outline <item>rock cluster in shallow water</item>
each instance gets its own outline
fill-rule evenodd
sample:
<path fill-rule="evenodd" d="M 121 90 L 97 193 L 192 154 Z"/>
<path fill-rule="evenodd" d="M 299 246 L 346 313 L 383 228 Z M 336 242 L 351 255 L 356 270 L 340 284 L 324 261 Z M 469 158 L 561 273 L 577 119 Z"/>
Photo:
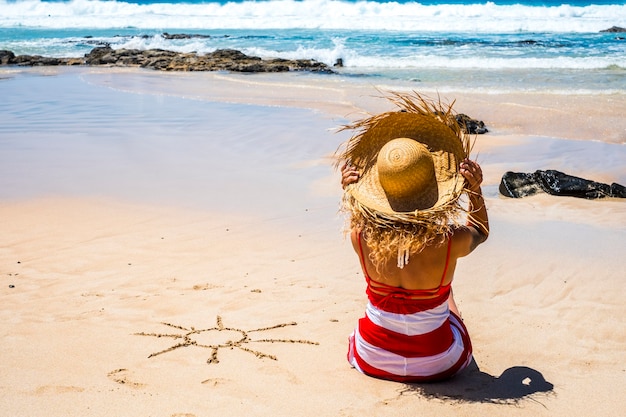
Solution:
<path fill-rule="evenodd" d="M 599 32 L 610 33 L 624 33 L 626 32 L 626 28 L 618 27 L 619 26 L 614 26 L 608 29 L 602 30 Z"/>
<path fill-rule="evenodd" d="M 81 58 L 63 58 L 45 57 L 37 55 L 15 55 L 12 51 L 0 50 L 0 65 L 37 66 L 51 66 L 76 65 L 147 68 L 164 71 L 222 71 L 245 72 L 274 72 L 305 71 L 327 73 L 334 72 L 325 64 L 314 60 L 306 59 L 289 60 L 280 58 L 264 59 L 259 57 L 249 56 L 237 50 L 223 49 L 202 55 L 195 53 L 185 53 L 156 49 L 143 50 L 133 49 L 113 49 L 108 46 L 97 47 Z"/>

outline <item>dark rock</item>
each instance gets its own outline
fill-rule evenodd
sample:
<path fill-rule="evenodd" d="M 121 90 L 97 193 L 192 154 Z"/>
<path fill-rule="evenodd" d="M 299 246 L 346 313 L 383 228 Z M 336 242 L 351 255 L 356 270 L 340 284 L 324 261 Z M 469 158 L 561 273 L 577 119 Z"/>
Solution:
<path fill-rule="evenodd" d="M 101 65 L 105 63 L 109 63 L 114 62 L 114 59 L 110 57 L 114 50 L 109 46 L 105 46 L 103 47 L 97 47 L 93 49 L 87 54 L 85 54 L 85 61 L 87 65 Z M 108 56 L 108 60 L 104 58 Z"/>
<path fill-rule="evenodd" d="M 480 121 L 473 119 L 466 115 L 461 113 L 461 114 L 456 115 L 457 122 L 464 132 L 468 134 L 483 134 L 489 132 L 485 125 L 483 121 Z"/>
<path fill-rule="evenodd" d="M 622 33 L 626 32 L 626 28 L 618 27 L 619 26 L 614 26 L 608 29 L 602 30 L 599 32 L 610 33 Z"/>
<path fill-rule="evenodd" d="M 334 66 L 335 67 L 343 67 L 343 60 L 342 58 L 338 58 L 335 63 Z"/>
<path fill-rule="evenodd" d="M 206 55 L 214 59 L 224 59 L 236 61 L 241 60 L 262 60 L 258 57 L 251 57 L 246 55 L 240 51 L 236 50 L 228 49 L 219 49 Z"/>
<path fill-rule="evenodd" d="M 22 55 L 16 56 L 10 51 L 0 51 L 0 65 L 42 66 L 47 65 L 76 65 L 136 67 L 149 68 L 164 71 L 223 71 L 246 72 L 272 72 L 305 71 L 332 73 L 331 69 L 325 64 L 312 60 L 263 59 L 259 57 L 245 55 L 241 51 L 229 49 L 222 49 L 203 55 L 195 53 L 180 53 L 172 51 L 157 49 L 144 50 L 130 49 L 112 49 L 109 45 L 94 47 L 84 58 L 52 58 L 37 56 Z"/>
<path fill-rule="evenodd" d="M 11 63 L 16 64 L 22 66 L 50 66 L 65 65 L 65 59 L 61 58 L 44 57 L 39 55 L 17 55 Z"/>
<path fill-rule="evenodd" d="M 258 63 L 253 63 L 246 65 L 246 64 L 238 66 L 237 70 L 235 71 L 244 72 L 250 72 L 254 73 L 258 72 L 281 72 L 280 67 L 278 66 L 269 67 L 265 67 Z M 288 71 L 288 68 L 287 68 L 282 71 Z M 272 69 L 275 69 L 275 71 L 272 71 Z"/>
<path fill-rule="evenodd" d="M 208 38 L 212 37 L 210 35 L 194 34 L 170 34 L 166 32 L 162 34 L 162 38 L 169 40 L 187 39 L 200 38 Z"/>
<path fill-rule="evenodd" d="M 85 65 L 85 61 L 84 58 L 68 58 L 65 63 L 66 65 L 71 66 Z"/>
<path fill-rule="evenodd" d="M 534 173 L 516 173 L 508 171 L 504 174 L 499 185 L 499 193 L 507 197 L 516 198 L 520 198 L 534 195 L 538 193 L 543 193 L 544 190 L 536 179 Z"/>
<path fill-rule="evenodd" d="M 59 65 L 84 65 L 82 58 L 59 58 L 47 57 L 39 55 L 16 55 L 9 51 L 0 51 L 0 65 L 16 65 L 24 67 L 56 66 Z"/>
<path fill-rule="evenodd" d="M 102 41 L 96 40 L 89 40 L 82 42 L 88 45 L 93 45 L 101 47 L 110 46 L 110 44 L 111 43 Z"/>
<path fill-rule="evenodd" d="M 11 64 L 15 62 L 15 56 L 13 52 L 8 50 L 0 50 L 0 64 L 3 65 L 7 65 Z"/>
<path fill-rule="evenodd" d="M 333 71 L 329 67 L 322 63 L 313 60 L 309 60 L 299 59 L 300 60 L 291 61 L 289 62 L 294 64 L 289 66 L 291 70 L 302 71 L 306 70 L 310 71 L 319 72 L 327 72 L 331 73 Z"/>
<path fill-rule="evenodd" d="M 50 57 L 38 57 L 38 59 L 36 65 L 41 66 L 56 66 L 61 64 L 65 64 L 65 62 L 63 59 Z"/>
<path fill-rule="evenodd" d="M 608 197 L 621 198 L 626 198 L 626 187 L 616 183 L 610 185 L 597 182 L 566 174 L 555 170 L 538 170 L 533 173 L 524 173 L 506 172 L 503 176 L 499 188 L 501 194 L 508 197 L 519 198 L 534 195 L 538 193 L 546 193 L 557 196 L 568 196 L 589 199 L 596 199 Z"/>

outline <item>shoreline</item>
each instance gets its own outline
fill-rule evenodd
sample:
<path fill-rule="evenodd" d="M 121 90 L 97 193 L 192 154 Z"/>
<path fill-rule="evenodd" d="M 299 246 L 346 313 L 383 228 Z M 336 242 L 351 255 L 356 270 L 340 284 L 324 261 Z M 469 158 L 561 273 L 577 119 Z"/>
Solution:
<path fill-rule="evenodd" d="M 527 135 L 582 140 L 595 140 L 622 144 L 626 143 L 626 122 L 621 115 L 621 108 L 626 105 L 626 95 L 612 93 L 580 94 L 566 94 L 531 92 L 483 92 L 452 92 L 440 93 L 431 87 L 420 89 L 419 84 L 400 82 L 392 87 L 387 80 L 380 84 L 343 78 L 340 74 L 326 75 L 295 73 L 271 74 L 205 73 L 168 73 L 170 84 L 164 87 L 163 93 L 221 102 L 311 109 L 338 118 L 352 119 L 393 109 L 392 105 L 384 98 L 385 93 L 392 91 L 409 92 L 414 91 L 422 93 L 434 100 L 440 98 L 445 103 L 455 103 L 454 110 L 485 122 L 492 133 Z M 133 92 L 148 93 L 131 85 L 118 84 L 114 86 L 105 69 L 101 81 L 94 80 L 100 71 L 91 71 L 94 82 L 106 83 L 111 87 Z M 119 72 L 129 72 L 148 79 L 164 75 L 141 70 L 126 69 Z M 599 126 L 589 123 L 595 119 L 607 120 L 606 126 Z M 576 115 L 578 124 L 565 123 L 569 115 Z M 198 81 L 204 83 L 200 89 L 197 85 Z"/>
<path fill-rule="evenodd" d="M 501 130 L 506 134 L 520 134 L 572 139 L 595 140 L 626 144 L 626 123 L 619 112 L 626 101 L 626 95 L 614 92 L 575 92 L 503 91 L 447 90 L 444 85 L 443 92 L 431 85 L 399 80 L 379 80 L 332 74 L 293 71 L 281 73 L 242 73 L 218 71 L 164 72 L 132 67 L 72 67 L 46 66 L 42 67 L 0 67 L 0 77 L 11 78 L 24 73 L 47 75 L 80 74 L 83 79 L 98 85 L 133 93 L 167 95 L 217 102 L 310 109 L 335 117 L 349 119 L 392 109 L 392 105 L 384 97 L 386 92 L 419 92 L 434 100 L 455 104 L 454 110 L 485 121 L 493 129 Z M 583 122 L 570 127 L 564 126 L 563 119 L 577 117 L 577 122 Z M 606 126 L 586 125 L 596 119 L 607 119 Z M 540 118 L 524 120 L 530 112 L 540 112 Z M 158 82 L 167 79 L 168 83 Z"/>

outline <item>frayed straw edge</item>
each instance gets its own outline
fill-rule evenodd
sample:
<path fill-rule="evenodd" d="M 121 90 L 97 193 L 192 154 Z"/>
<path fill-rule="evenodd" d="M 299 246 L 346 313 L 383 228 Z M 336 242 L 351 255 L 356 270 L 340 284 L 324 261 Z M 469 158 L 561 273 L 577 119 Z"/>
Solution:
<path fill-rule="evenodd" d="M 456 99 L 449 104 L 442 103 L 441 96 L 437 95 L 437 101 L 422 95 L 414 90 L 409 93 L 404 93 L 395 91 L 383 92 L 381 97 L 388 100 L 395 105 L 398 109 L 394 111 L 389 111 L 376 115 L 372 115 L 352 123 L 341 126 L 337 129 L 337 132 L 352 130 L 356 132 L 351 138 L 340 146 L 335 153 L 336 160 L 334 166 L 337 170 L 342 162 L 352 162 L 351 156 L 365 133 L 379 121 L 394 113 L 401 111 L 409 113 L 432 116 L 450 128 L 454 132 L 461 142 L 465 156 L 469 157 L 473 149 L 475 141 L 471 139 L 471 135 L 464 132 L 460 125 L 456 120 L 453 109 Z M 367 167 L 359 167 L 363 169 Z"/>

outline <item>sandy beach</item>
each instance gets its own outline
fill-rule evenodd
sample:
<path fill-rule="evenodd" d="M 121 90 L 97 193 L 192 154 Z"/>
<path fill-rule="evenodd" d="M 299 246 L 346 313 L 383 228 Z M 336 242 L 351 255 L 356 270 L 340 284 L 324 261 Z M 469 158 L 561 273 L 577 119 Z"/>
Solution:
<path fill-rule="evenodd" d="M 492 229 L 490 239 L 458 265 L 453 290 L 473 341 L 475 364 L 450 382 L 408 385 L 368 378 L 351 368 L 346 360 L 347 338 L 366 307 L 365 285 L 358 262 L 341 229 L 339 174 L 333 170 L 333 153 L 348 135 L 335 129 L 366 114 L 393 109 L 380 91 L 410 91 L 411 84 L 381 85 L 311 74 L 161 73 L 129 69 L 55 69 L 2 70 L 0 86 L 18 104 L 2 108 L 0 143 L 0 397 L 0 416 L 410 416 L 621 416 L 626 408 L 626 327 L 620 319 L 626 315 L 623 257 L 626 226 L 626 202 L 619 199 L 588 200 L 541 195 L 520 199 L 504 198 L 497 191 L 503 173 L 553 169 L 600 182 L 626 184 L 626 96 L 525 93 L 489 94 L 428 90 L 418 92 L 454 103 L 456 111 L 484 121 L 491 132 L 476 137 L 473 152 L 485 171 L 484 191 Z"/>

